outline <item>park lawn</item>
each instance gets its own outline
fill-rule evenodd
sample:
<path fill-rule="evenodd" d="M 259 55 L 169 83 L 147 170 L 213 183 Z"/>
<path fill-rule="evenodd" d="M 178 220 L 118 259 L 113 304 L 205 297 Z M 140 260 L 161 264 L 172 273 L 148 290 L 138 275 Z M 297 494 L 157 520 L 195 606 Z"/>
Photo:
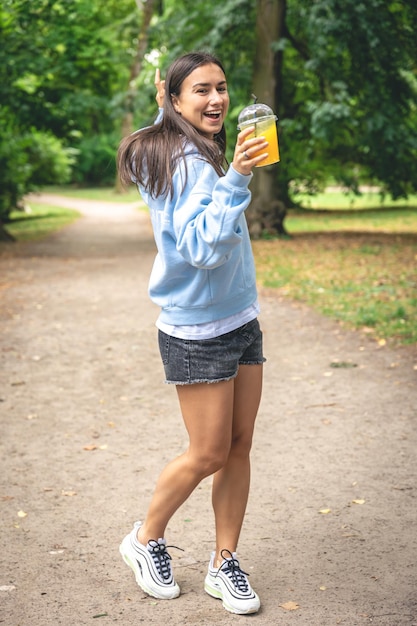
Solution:
<path fill-rule="evenodd" d="M 8 232 L 18 241 L 26 241 L 40 239 L 62 228 L 80 218 L 80 214 L 77 210 L 68 209 L 35 203 L 31 203 L 29 212 L 13 211 L 10 215 L 10 222 L 6 224 Z"/>
<path fill-rule="evenodd" d="M 313 196 L 305 194 L 295 194 L 292 198 L 293 201 L 303 207 L 304 209 L 341 211 L 346 210 L 354 210 L 385 209 L 405 207 L 417 207 L 417 195 L 411 195 L 406 199 L 393 200 L 390 196 L 382 197 L 376 188 L 363 189 L 359 195 L 355 195 L 342 190 L 336 187 L 329 187 L 324 191 Z"/>
<path fill-rule="evenodd" d="M 322 210 L 290 211 L 285 221 L 285 225 L 290 234 L 322 232 L 384 232 L 389 234 L 394 233 L 417 233 L 417 198 L 415 208 L 403 206 L 367 210 L 363 209 L 357 210 Z"/>
<path fill-rule="evenodd" d="M 377 204 L 378 194 L 367 194 L 357 200 L 356 210 L 346 209 L 346 197 L 339 192 L 331 192 L 326 200 L 318 204 L 326 210 L 313 209 L 290 212 L 285 222 L 290 238 L 254 241 L 253 245 L 260 285 L 287 297 L 303 302 L 325 315 L 339 321 L 348 327 L 364 330 L 382 344 L 388 340 L 401 344 L 417 344 L 417 198 L 408 204 L 404 202 Z"/>
<path fill-rule="evenodd" d="M 260 285 L 286 297 L 303 302 L 325 315 L 341 322 L 348 327 L 364 330 L 382 344 L 388 340 L 401 344 L 417 344 L 417 210 L 404 210 L 400 212 L 384 212 L 359 216 L 354 213 L 344 215 L 322 214 L 311 216 L 296 215 L 288 219 L 286 225 L 292 237 L 286 239 L 254 240 L 253 245 Z"/>
<path fill-rule="evenodd" d="M 68 186 L 61 187 L 49 186 L 42 188 L 42 192 L 46 194 L 53 194 L 68 197 L 90 200 L 96 200 L 105 202 L 124 203 L 132 203 L 141 201 L 141 197 L 136 186 L 132 184 L 122 192 L 117 191 L 115 188 L 106 187 L 100 188 L 83 188 Z"/>

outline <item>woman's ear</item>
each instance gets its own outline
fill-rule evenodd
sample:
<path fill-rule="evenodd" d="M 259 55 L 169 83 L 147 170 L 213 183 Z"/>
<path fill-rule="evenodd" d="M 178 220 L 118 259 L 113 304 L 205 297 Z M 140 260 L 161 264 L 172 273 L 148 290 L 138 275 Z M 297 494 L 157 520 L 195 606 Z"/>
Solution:
<path fill-rule="evenodd" d="M 177 113 L 181 114 L 180 108 L 177 96 L 171 94 L 171 100 L 174 108 Z"/>

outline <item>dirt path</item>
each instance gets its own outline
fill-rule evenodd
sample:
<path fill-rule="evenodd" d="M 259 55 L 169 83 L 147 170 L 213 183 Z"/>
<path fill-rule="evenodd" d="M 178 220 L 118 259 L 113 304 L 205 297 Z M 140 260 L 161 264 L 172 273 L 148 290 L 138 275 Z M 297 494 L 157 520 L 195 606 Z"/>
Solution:
<path fill-rule="evenodd" d="M 143 516 L 155 480 L 164 463 L 183 449 L 186 441 L 173 388 L 162 384 L 163 374 L 157 351 L 154 322 L 158 312 L 147 297 L 147 283 L 155 249 L 146 215 L 129 207 L 69 201 L 69 206 L 81 209 L 86 217 L 42 242 L 2 246 L 0 260 L 1 331 L 0 416 L 0 515 L 2 542 L 0 578 L 0 623 L 8 626 L 83 625 L 119 623 L 124 625 L 226 625 L 250 621 L 259 625 L 336 626 L 417 626 L 416 438 L 417 378 L 415 350 L 381 347 L 359 333 L 348 332 L 306 308 L 264 293 L 261 298 L 266 357 L 264 394 L 254 443 L 252 491 L 238 554 L 263 602 L 260 614 L 247 618 L 226 614 L 221 605 L 203 592 L 202 586 L 213 538 L 209 480 L 204 482 L 171 521 L 168 540 L 186 551 L 172 551 L 176 575 L 184 594 L 172 602 L 157 602 L 142 593 L 118 554 L 118 544 L 134 520 Z"/>

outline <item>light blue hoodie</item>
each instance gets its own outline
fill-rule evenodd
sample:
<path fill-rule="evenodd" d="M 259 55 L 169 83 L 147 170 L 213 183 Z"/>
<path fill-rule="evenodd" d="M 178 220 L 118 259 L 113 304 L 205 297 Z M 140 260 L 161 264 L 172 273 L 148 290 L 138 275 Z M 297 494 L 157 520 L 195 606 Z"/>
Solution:
<path fill-rule="evenodd" d="M 149 296 L 161 309 L 160 320 L 166 324 L 179 325 L 199 324 L 218 320 L 240 312 L 255 302 L 257 297 L 255 268 L 250 240 L 244 212 L 249 204 L 251 195 L 248 186 L 252 176 L 240 175 L 231 165 L 226 174 L 220 178 L 211 165 L 203 160 L 193 145 L 187 144 L 185 151 L 187 167 L 187 179 L 185 175 L 185 163 L 182 159 L 173 174 L 174 194 L 153 198 L 140 186 L 140 192 L 149 208 L 158 252 L 154 262 L 149 284 Z"/>

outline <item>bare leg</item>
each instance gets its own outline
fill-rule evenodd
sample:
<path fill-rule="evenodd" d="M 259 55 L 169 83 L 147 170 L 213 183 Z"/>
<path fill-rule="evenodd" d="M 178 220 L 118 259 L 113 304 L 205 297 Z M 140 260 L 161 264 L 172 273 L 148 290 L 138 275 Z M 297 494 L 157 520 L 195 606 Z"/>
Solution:
<path fill-rule="evenodd" d="M 216 550 L 217 566 L 221 564 L 220 554 L 222 549 L 226 549 L 232 552 L 236 550 L 248 499 L 250 479 L 250 452 L 255 421 L 261 397 L 263 365 L 245 365 L 240 367 L 238 375 L 234 382 L 234 395 L 232 437 L 231 449 L 226 463 L 214 476 L 212 495 L 212 499 L 216 523 Z"/>
<path fill-rule="evenodd" d="M 189 437 L 189 446 L 186 452 L 168 464 L 162 472 L 158 480 L 145 522 L 138 532 L 138 539 L 144 546 L 151 539 L 157 539 L 164 536 L 167 523 L 174 513 L 186 500 L 203 478 L 214 473 L 227 462 L 232 439 L 233 418 L 234 380 L 210 384 L 199 384 L 176 386 L 184 421 Z"/>

